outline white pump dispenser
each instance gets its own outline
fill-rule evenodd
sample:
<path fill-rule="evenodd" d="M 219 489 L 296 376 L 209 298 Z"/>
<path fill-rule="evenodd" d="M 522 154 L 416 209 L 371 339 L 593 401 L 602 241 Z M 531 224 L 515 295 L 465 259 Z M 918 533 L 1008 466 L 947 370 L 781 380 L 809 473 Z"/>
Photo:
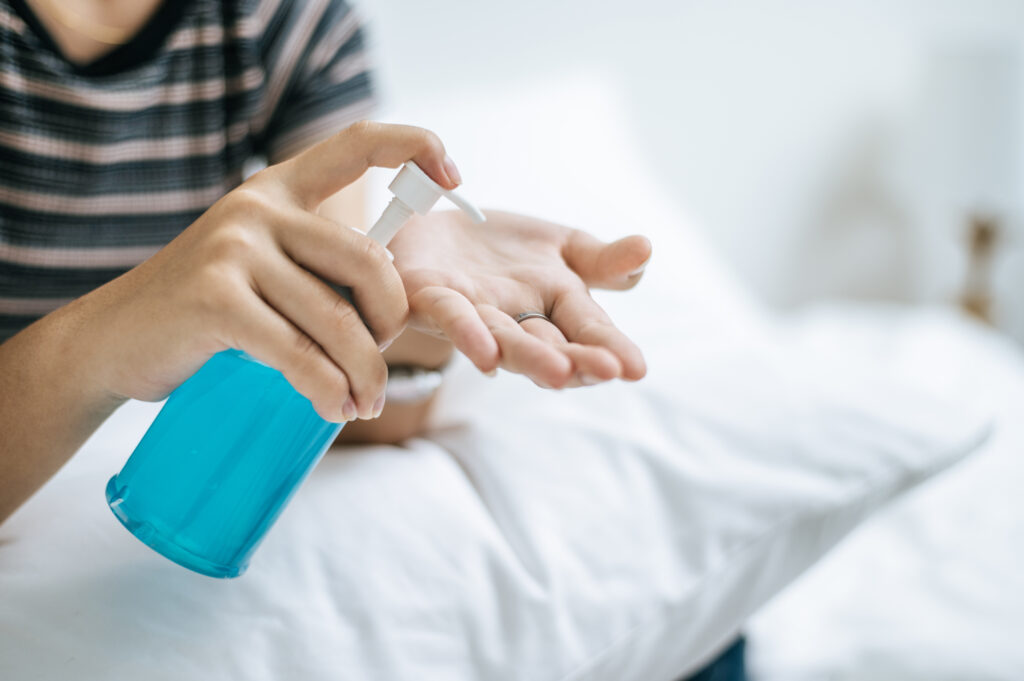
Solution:
<path fill-rule="evenodd" d="M 486 221 L 484 214 L 475 206 L 455 191 L 445 190 L 428 176 L 412 161 L 407 161 L 388 187 L 394 196 L 380 217 L 366 235 L 385 247 L 414 213 L 424 215 L 428 213 L 440 197 L 444 196 L 465 213 L 477 224 Z"/>

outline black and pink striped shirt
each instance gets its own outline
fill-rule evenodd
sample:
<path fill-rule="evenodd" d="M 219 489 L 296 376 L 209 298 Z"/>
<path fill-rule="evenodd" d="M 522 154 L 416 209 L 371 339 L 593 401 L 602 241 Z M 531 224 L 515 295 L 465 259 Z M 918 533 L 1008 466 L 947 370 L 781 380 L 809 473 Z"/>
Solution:
<path fill-rule="evenodd" d="M 362 31 L 355 14 L 343 0 L 167 0 L 131 40 L 87 66 L 66 61 L 23 0 L 0 0 L 0 342 L 49 312 L 135 266 L 171 240 L 220 197 L 241 182 L 244 163 L 255 156 L 281 160 L 369 113 L 373 97 Z"/>

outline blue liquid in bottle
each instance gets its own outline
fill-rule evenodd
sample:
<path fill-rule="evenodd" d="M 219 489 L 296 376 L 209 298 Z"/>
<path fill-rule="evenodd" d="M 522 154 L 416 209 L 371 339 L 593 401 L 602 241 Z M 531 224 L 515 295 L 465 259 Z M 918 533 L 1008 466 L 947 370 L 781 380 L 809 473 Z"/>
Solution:
<path fill-rule="evenodd" d="M 344 424 L 328 422 L 317 414 L 309 400 L 294 390 L 281 373 L 235 349 L 215 354 L 201 369 L 174 391 L 120 473 L 112 477 L 106 488 L 107 501 L 120 522 L 141 541 L 176 563 L 205 575 L 226 578 L 238 576 L 248 567 L 251 556 L 288 501 L 330 445 Z"/>
<path fill-rule="evenodd" d="M 214 577 L 236 577 L 246 569 L 257 545 L 344 425 L 322 420 L 305 397 L 296 392 L 279 372 L 235 349 L 216 354 L 200 370 L 174 391 L 120 473 L 110 479 L 105 492 L 112 511 L 131 533 L 165 557 L 197 572 Z M 409 160 L 388 187 L 395 196 L 366 236 L 385 246 L 415 211 L 425 215 L 443 194 L 479 224 L 486 219 L 482 212 L 455 192 L 444 190 Z"/>

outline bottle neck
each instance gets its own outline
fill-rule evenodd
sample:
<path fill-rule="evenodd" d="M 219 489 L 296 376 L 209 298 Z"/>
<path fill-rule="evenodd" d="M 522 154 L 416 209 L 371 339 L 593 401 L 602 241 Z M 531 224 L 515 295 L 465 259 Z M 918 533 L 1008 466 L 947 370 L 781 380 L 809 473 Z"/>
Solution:
<path fill-rule="evenodd" d="M 402 227 L 412 216 L 415 211 L 395 196 L 390 202 L 380 217 L 368 232 L 368 236 L 382 246 L 386 246 Z"/>

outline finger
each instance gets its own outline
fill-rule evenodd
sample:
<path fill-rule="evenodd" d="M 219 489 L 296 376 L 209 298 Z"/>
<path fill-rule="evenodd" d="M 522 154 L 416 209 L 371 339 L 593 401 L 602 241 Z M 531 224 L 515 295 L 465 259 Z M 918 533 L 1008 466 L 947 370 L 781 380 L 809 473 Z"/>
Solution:
<path fill-rule="evenodd" d="M 229 321 L 227 345 L 243 350 L 256 359 L 280 371 L 296 391 L 308 398 L 319 415 L 327 421 L 342 422 L 355 418 L 355 405 L 350 400 L 349 384 L 344 372 L 327 356 L 317 343 L 255 295 L 246 295 L 233 302 L 232 309 L 236 312 Z"/>
<path fill-rule="evenodd" d="M 610 351 L 602 347 L 589 346 L 568 342 L 564 334 L 552 322 L 539 318 L 530 318 L 520 322 L 520 327 L 526 332 L 551 345 L 564 354 L 573 362 L 574 375 L 566 387 L 577 387 L 581 385 L 593 385 L 619 377 L 621 373 L 621 364 Z"/>
<path fill-rule="evenodd" d="M 509 316 L 495 307 L 488 305 L 479 305 L 475 308 L 493 336 L 499 347 L 501 355 L 501 366 L 507 370 L 526 375 L 543 387 L 561 388 L 571 379 L 573 372 L 572 362 L 567 356 L 548 343 L 529 334 L 523 329 Z"/>
<path fill-rule="evenodd" d="M 576 343 L 567 343 L 560 348 L 572 361 L 575 369 L 572 386 L 583 385 L 587 386 L 594 385 L 620 377 L 622 373 L 622 364 L 610 350 L 601 347 Z"/>
<path fill-rule="evenodd" d="M 395 339 L 404 328 L 408 315 L 408 304 L 403 283 L 384 248 L 362 233 L 339 225 L 330 220 L 314 214 L 293 210 L 278 218 L 277 233 L 278 242 L 290 258 L 303 267 L 330 281 L 351 288 L 355 305 L 378 345 L 382 345 Z"/>
<path fill-rule="evenodd" d="M 365 419 L 375 418 L 382 410 L 387 376 L 387 367 L 377 343 L 367 328 L 355 307 L 315 276 L 282 255 L 277 258 L 257 265 L 254 272 L 254 278 L 260 294 L 271 306 L 313 340 L 345 374 L 359 417 Z"/>
<path fill-rule="evenodd" d="M 447 190 L 458 185 L 457 171 L 447 158 L 453 173 L 446 166 L 446 152 L 440 140 L 433 132 L 417 127 L 360 121 L 287 161 L 279 165 L 281 176 L 286 185 L 305 207 L 311 209 L 358 178 L 370 167 L 377 166 L 394 168 L 409 160 L 413 161 L 436 182 Z"/>
<path fill-rule="evenodd" d="M 622 364 L 622 378 L 629 380 L 638 380 L 646 374 L 646 367 L 642 354 L 637 346 L 624 334 L 616 328 L 602 308 L 594 301 L 586 291 L 581 290 L 562 293 L 555 301 L 552 311 L 551 317 L 570 341 L 583 344 L 603 347 L 610 351 Z"/>
<path fill-rule="evenodd" d="M 590 288 L 600 288 L 621 290 L 630 288 L 636 284 L 642 276 L 643 270 L 651 256 L 652 248 L 650 241 L 643 236 L 635 235 L 623 238 L 608 244 L 581 230 L 574 230 L 563 248 L 563 256 L 566 262 Z"/>
<path fill-rule="evenodd" d="M 568 343 L 568 341 L 559 329 L 549 321 L 538 317 L 532 317 L 519 322 L 519 326 L 528 333 L 554 346 L 560 346 Z"/>
<path fill-rule="evenodd" d="M 461 294 L 452 289 L 436 286 L 427 286 L 418 291 L 408 300 L 412 314 L 427 321 L 437 330 L 443 334 L 468 358 L 483 372 L 488 373 L 497 368 L 501 357 L 497 342 L 472 303 Z"/>

